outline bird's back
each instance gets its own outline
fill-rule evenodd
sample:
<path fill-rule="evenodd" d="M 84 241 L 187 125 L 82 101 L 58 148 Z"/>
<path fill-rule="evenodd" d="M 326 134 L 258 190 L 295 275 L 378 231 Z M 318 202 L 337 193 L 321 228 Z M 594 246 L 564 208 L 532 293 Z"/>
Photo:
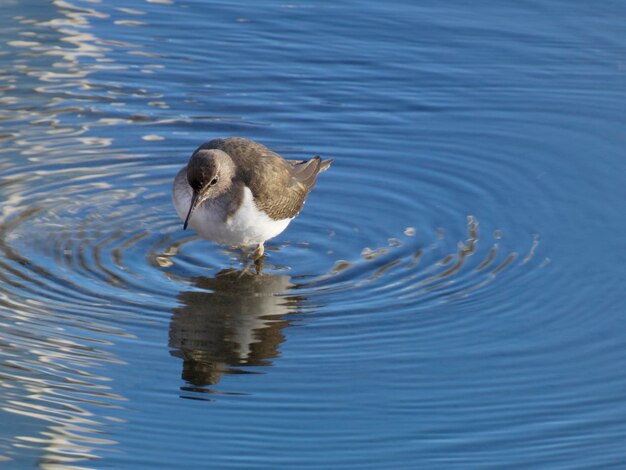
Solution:
<path fill-rule="evenodd" d="M 236 177 L 252 190 L 255 204 L 271 218 L 275 220 L 290 219 L 296 216 L 301 209 L 308 194 L 315 184 L 317 175 L 329 167 L 333 160 L 323 160 L 318 156 L 307 161 L 287 160 L 263 145 L 244 138 L 233 137 L 224 139 L 215 139 L 205 143 L 197 149 L 219 149 L 230 155 L 237 168 Z"/>

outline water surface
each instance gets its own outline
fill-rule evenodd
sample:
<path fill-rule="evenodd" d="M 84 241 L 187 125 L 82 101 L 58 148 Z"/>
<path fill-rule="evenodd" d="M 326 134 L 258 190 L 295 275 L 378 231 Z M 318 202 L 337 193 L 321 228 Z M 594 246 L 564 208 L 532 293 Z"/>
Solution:
<path fill-rule="evenodd" d="M 34 1 L 0 2 L 0 458 L 2 468 L 362 468 L 620 467 L 625 458 L 626 427 L 624 314 L 626 162 L 623 158 L 626 96 L 626 9 L 618 3 L 524 2 L 467 5 L 463 2 L 212 2 L 165 0 L 142 2 Z M 258 140 L 289 158 L 332 157 L 336 163 L 321 177 L 304 210 L 285 233 L 269 243 L 265 269 L 259 277 L 243 271 L 240 255 L 184 232 L 169 199 L 172 179 L 197 145 L 214 137 L 232 135 Z"/>

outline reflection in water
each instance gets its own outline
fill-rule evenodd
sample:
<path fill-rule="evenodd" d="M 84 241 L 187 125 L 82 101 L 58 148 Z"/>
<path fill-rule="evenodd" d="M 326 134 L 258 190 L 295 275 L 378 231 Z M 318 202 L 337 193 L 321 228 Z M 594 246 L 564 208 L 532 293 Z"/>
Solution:
<path fill-rule="evenodd" d="M 483 22 L 494 9 L 450 14 L 450 8 L 346 2 L 332 6 L 332 21 L 318 22 L 328 6 L 254 5 L 250 2 L 141 2 L 0 0 L 0 160 L 0 468 L 175 468 L 181 466 L 241 467 L 251 463 L 272 469 L 278 463 L 353 468 L 375 466 L 380 457 L 400 468 L 481 462 L 503 467 L 517 450 L 519 461 L 554 462 L 563 455 L 597 466 L 618 455 L 619 420 L 612 419 L 620 403 L 622 344 L 610 332 L 620 330 L 618 274 L 617 250 L 617 201 L 623 201 L 619 171 L 622 76 L 615 71 L 621 42 L 605 41 L 585 24 L 611 25 L 597 16 L 586 22 L 573 11 L 557 30 L 558 15 L 529 16 L 526 24 L 505 6 L 496 11 L 498 21 Z M 180 230 L 168 189 L 186 150 L 209 136 L 243 135 L 281 145 L 299 141 L 304 148 L 284 148 L 292 158 L 304 157 L 304 149 L 337 156 L 340 164 L 315 199 L 317 217 L 304 217 L 268 259 L 290 269 L 259 276 L 219 268 L 241 265 L 238 258 Z M 182 396 L 218 398 L 214 406 L 196 406 Z M 233 389 L 256 395 L 242 399 L 217 395 Z M 416 27 L 425 32 L 424 41 L 405 41 Z M 274 442 L 290 441 L 277 463 Z M 250 443 L 247 455 L 234 459 L 240 441 Z M 308 328 L 287 329 L 294 317 Z M 333 47 L 329 38 L 343 38 L 345 48 Z M 286 316 L 306 311 L 314 303 L 315 315 Z M 459 41 L 450 30 L 473 37 Z"/>
<path fill-rule="evenodd" d="M 285 340 L 282 330 L 290 323 L 282 317 L 287 314 L 296 312 L 303 297 L 282 295 L 293 287 L 290 276 L 271 274 L 255 274 L 251 272 L 231 269 L 222 271 L 214 278 L 195 278 L 195 286 L 208 291 L 188 291 L 180 293 L 178 297 L 183 306 L 174 309 L 169 334 L 169 345 L 172 349 L 171 354 L 183 360 L 182 379 L 198 388 L 218 384 L 223 373 L 243 373 L 230 367 L 271 365 L 271 359 L 279 356 L 279 345 Z"/>

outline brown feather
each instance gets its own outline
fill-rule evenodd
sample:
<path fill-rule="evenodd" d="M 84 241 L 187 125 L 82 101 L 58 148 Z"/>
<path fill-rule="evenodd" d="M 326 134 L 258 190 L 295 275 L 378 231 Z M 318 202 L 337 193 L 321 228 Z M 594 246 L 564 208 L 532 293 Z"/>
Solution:
<path fill-rule="evenodd" d="M 276 153 L 262 145 L 244 138 L 233 137 L 224 139 L 214 139 L 202 145 L 198 150 L 205 149 L 217 149 L 229 154 L 237 167 L 234 179 L 235 183 L 240 182 L 249 187 L 252 192 L 256 206 L 274 220 L 280 220 L 295 217 L 301 209 L 308 194 L 314 186 L 319 173 L 326 170 L 333 160 L 323 160 L 317 156 L 306 162 L 290 160 L 286 160 Z"/>

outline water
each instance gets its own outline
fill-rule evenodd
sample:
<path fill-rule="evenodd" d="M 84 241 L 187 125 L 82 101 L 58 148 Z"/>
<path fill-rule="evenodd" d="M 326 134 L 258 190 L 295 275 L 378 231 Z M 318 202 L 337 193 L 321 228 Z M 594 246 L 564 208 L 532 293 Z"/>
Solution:
<path fill-rule="evenodd" d="M 213 2 L 166 0 L 141 2 L 0 1 L 0 250 L 0 467 L 5 468 L 554 468 L 623 467 L 626 437 L 624 317 L 626 161 L 623 157 L 626 93 L 626 6 L 617 2 L 501 2 L 497 4 L 455 2 Z M 270 246 L 262 276 L 242 274 L 238 255 L 182 231 L 170 201 L 170 181 L 199 143 L 229 134 L 255 139 L 293 159 L 317 154 L 336 159 L 332 169 L 322 175 L 302 214 Z"/>

